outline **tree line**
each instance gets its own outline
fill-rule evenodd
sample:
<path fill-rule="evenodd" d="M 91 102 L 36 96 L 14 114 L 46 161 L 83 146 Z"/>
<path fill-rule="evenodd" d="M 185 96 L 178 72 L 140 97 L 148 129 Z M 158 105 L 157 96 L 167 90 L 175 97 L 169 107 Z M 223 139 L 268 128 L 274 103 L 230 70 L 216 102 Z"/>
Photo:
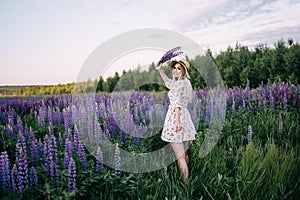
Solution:
<path fill-rule="evenodd" d="M 186 58 L 191 64 L 189 71 L 193 88 L 202 88 L 207 86 L 214 85 L 212 81 L 219 81 L 216 74 L 219 73 L 223 83 L 229 87 L 240 86 L 245 87 L 249 79 L 252 88 L 258 87 L 262 82 L 265 83 L 269 80 L 271 82 L 276 82 L 280 80 L 284 82 L 288 82 L 297 85 L 299 84 L 300 72 L 300 45 L 289 38 L 287 41 L 281 40 L 276 42 L 273 48 L 269 47 L 265 44 L 259 44 L 251 50 L 249 47 L 238 44 L 234 47 L 229 46 L 226 51 L 222 51 L 218 54 L 214 56 L 209 48 L 205 55 L 197 56 L 192 59 Z M 152 63 L 147 71 L 142 71 L 138 68 L 134 70 L 124 71 L 121 76 L 117 73 L 105 80 L 101 76 L 98 82 L 96 89 L 96 91 L 112 92 L 112 91 L 136 89 L 148 91 L 159 91 L 164 89 L 162 81 L 155 67 L 155 63 Z M 169 77 L 172 77 L 167 63 L 163 68 Z"/>
<path fill-rule="evenodd" d="M 270 47 L 265 44 L 260 44 L 251 49 L 238 43 L 233 47 L 229 46 L 226 50 L 214 55 L 209 48 L 204 55 L 199 55 L 194 58 L 185 57 L 191 64 L 189 71 L 193 88 L 201 88 L 215 84 L 220 84 L 220 80 L 216 78 L 218 73 L 223 84 L 229 87 L 238 86 L 245 87 L 249 79 L 250 86 L 254 88 L 267 81 L 276 82 L 280 80 L 284 82 L 288 82 L 297 85 L 299 84 L 300 70 L 300 45 L 291 38 L 286 41 L 280 40 L 275 43 L 274 47 Z M 64 85 L 44 86 L 23 88 L 8 94 L 17 95 L 51 95 L 87 92 L 107 92 L 133 90 L 148 91 L 161 91 L 165 89 L 163 82 L 158 72 L 155 68 L 154 61 L 147 70 L 141 70 L 139 66 L 133 70 L 123 71 L 121 75 L 117 72 L 112 76 L 105 79 L 101 76 L 96 80 L 89 80 L 84 83 L 72 83 Z M 171 78 L 172 76 L 167 63 L 163 67 L 167 75 Z"/>

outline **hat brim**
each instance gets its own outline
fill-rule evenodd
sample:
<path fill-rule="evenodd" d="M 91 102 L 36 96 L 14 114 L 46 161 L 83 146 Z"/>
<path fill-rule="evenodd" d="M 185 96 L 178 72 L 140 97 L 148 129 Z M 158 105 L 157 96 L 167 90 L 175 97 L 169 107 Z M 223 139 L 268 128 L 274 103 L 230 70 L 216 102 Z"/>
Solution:
<path fill-rule="evenodd" d="M 178 63 L 185 68 L 186 75 L 189 80 L 190 78 L 190 76 L 189 76 L 187 67 L 184 62 L 180 62 L 180 61 L 173 60 L 172 62 L 171 60 L 170 67 L 172 69 L 176 68 L 174 66 Z"/>

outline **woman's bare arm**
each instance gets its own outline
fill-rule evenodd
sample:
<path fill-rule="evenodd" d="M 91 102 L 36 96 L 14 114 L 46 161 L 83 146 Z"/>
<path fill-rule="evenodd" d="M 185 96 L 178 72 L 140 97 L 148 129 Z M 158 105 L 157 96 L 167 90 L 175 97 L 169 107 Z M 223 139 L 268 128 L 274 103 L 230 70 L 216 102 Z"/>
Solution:
<path fill-rule="evenodd" d="M 162 63 L 161 65 L 160 63 L 159 68 L 158 70 L 164 82 L 165 82 L 169 79 L 167 75 L 166 75 L 162 69 Z"/>
<path fill-rule="evenodd" d="M 179 131 L 181 130 L 180 121 L 180 108 L 178 107 L 176 107 L 175 110 L 176 126 L 176 129 L 174 130 Z"/>

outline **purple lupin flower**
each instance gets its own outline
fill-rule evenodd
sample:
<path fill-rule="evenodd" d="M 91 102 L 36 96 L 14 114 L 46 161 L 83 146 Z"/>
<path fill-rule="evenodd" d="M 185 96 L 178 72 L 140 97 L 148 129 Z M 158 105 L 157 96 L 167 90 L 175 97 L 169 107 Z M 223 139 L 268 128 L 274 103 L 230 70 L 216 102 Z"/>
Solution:
<path fill-rule="evenodd" d="M 142 124 L 141 123 L 139 127 L 135 129 L 134 135 L 135 135 L 134 139 L 134 143 L 138 148 L 138 146 L 142 147 L 143 143 L 142 144 L 143 138 L 143 134 L 147 133 L 147 126 Z"/>
<path fill-rule="evenodd" d="M 59 186 L 58 173 L 58 167 L 54 161 L 53 156 L 51 155 L 49 155 L 48 158 L 49 173 L 51 177 L 51 180 L 52 184 L 56 186 L 57 187 Z"/>
<path fill-rule="evenodd" d="M 104 117 L 103 127 L 104 133 L 104 135 L 107 139 L 108 137 L 108 136 L 106 132 L 106 130 L 109 130 L 110 124 L 108 114 Z"/>
<path fill-rule="evenodd" d="M 23 189 L 22 185 L 22 182 L 18 172 L 17 166 L 15 163 L 14 166 L 13 166 L 11 175 L 12 179 L 12 189 L 13 191 L 18 193 L 21 198 L 22 196 Z"/>
<path fill-rule="evenodd" d="M 84 149 L 84 145 L 80 142 L 82 141 L 79 141 L 77 152 L 78 155 L 81 163 L 83 167 L 84 171 L 87 167 L 87 161 Z"/>
<path fill-rule="evenodd" d="M 252 110 L 254 110 L 252 105 L 250 103 L 249 107 L 249 111 L 252 112 L 254 111 Z"/>
<path fill-rule="evenodd" d="M 96 172 L 98 173 L 102 170 L 103 166 L 103 154 L 99 146 L 98 145 L 96 156 Z"/>
<path fill-rule="evenodd" d="M 34 166 L 32 166 L 30 170 L 30 181 L 29 183 L 30 187 L 36 187 L 37 189 L 38 183 L 38 178 L 36 170 Z"/>
<path fill-rule="evenodd" d="M 127 139 L 126 135 L 127 136 L 125 131 L 121 130 L 120 133 L 120 138 L 124 146 L 126 145 L 126 137 Z"/>
<path fill-rule="evenodd" d="M 37 166 L 39 160 L 40 150 L 39 144 L 36 138 L 33 138 L 30 148 L 31 158 L 32 164 L 35 166 Z"/>
<path fill-rule="evenodd" d="M 232 107 L 232 117 L 234 117 L 235 111 L 236 110 L 235 105 L 235 100 L 233 96 Z"/>
<path fill-rule="evenodd" d="M 88 140 L 92 141 L 94 138 L 93 137 L 94 129 L 94 125 L 93 121 L 91 117 L 88 117 L 88 126 L 87 124 L 88 132 L 87 130 L 88 134 Z"/>
<path fill-rule="evenodd" d="M 75 150 L 78 150 L 79 148 L 79 144 L 81 140 L 79 134 L 78 129 L 76 123 L 74 126 L 74 146 Z"/>
<path fill-rule="evenodd" d="M 20 153 L 21 146 L 18 142 L 16 145 L 15 152 L 15 156 L 16 160 L 18 160 Z"/>
<path fill-rule="evenodd" d="M 268 93 L 270 93 L 269 97 L 270 105 L 273 109 L 274 108 L 276 103 L 275 98 L 273 96 L 271 91 Z"/>
<path fill-rule="evenodd" d="M 246 106 L 245 99 L 243 99 L 242 103 L 243 111 L 246 112 Z"/>
<path fill-rule="evenodd" d="M 134 135 L 133 133 L 134 136 L 133 141 L 137 148 L 139 146 L 139 142 L 142 140 L 140 140 L 142 136 L 141 135 L 141 131 L 140 133 L 141 127 L 140 129 L 141 126 L 138 127 L 134 129 Z"/>
<path fill-rule="evenodd" d="M 49 111 L 47 111 L 48 115 L 48 122 L 52 124 L 53 120 L 53 110 L 51 106 L 48 106 L 47 110 Z"/>
<path fill-rule="evenodd" d="M 128 133 L 132 133 L 134 129 L 134 124 L 133 117 L 131 113 L 130 104 L 130 102 L 128 102 L 126 110 L 126 127 L 125 132 Z"/>
<path fill-rule="evenodd" d="M 68 167 L 70 160 L 70 156 L 68 152 L 66 150 L 64 153 L 64 169 L 68 169 Z"/>
<path fill-rule="evenodd" d="M 252 141 L 252 127 L 250 124 L 248 127 L 248 143 L 251 143 Z"/>
<path fill-rule="evenodd" d="M 58 179 L 58 168 L 57 164 L 56 164 L 58 160 L 57 149 L 56 139 L 54 135 L 50 135 L 49 137 L 48 150 L 48 155 L 47 159 L 48 165 L 48 174 L 52 175 L 51 176 L 52 183 L 56 186 L 60 185 L 59 184 Z"/>
<path fill-rule="evenodd" d="M 34 133 L 31 127 L 29 129 L 29 139 L 28 137 L 29 141 L 34 141 L 35 139 L 36 138 Z"/>
<path fill-rule="evenodd" d="M 295 92 L 293 95 L 293 106 L 296 107 L 297 96 Z"/>
<path fill-rule="evenodd" d="M 54 108 L 53 115 L 53 121 L 55 124 L 59 124 L 62 123 L 63 120 L 61 119 L 63 119 L 62 114 L 59 109 L 60 108 L 55 107 L 57 108 Z"/>
<path fill-rule="evenodd" d="M 6 130 L 8 133 L 9 139 L 13 140 L 11 139 L 13 139 L 15 135 L 13 129 L 13 127 L 12 126 L 8 124 L 6 128 Z"/>
<path fill-rule="evenodd" d="M 112 112 L 109 114 L 108 114 L 106 122 L 107 123 L 107 127 L 109 131 L 111 134 L 111 136 L 114 136 L 116 134 L 117 130 L 117 125 L 115 120 L 114 113 Z"/>
<path fill-rule="evenodd" d="M 286 92 L 284 92 L 283 103 L 284 112 L 285 111 L 287 111 L 287 100 L 288 102 Z"/>
<path fill-rule="evenodd" d="M 134 109 L 134 123 L 136 124 L 140 124 L 139 110 L 138 106 L 135 106 Z"/>
<path fill-rule="evenodd" d="M 18 115 L 17 117 L 17 124 L 18 132 L 21 132 L 22 136 L 23 134 L 24 129 L 23 124 L 21 119 Z"/>
<path fill-rule="evenodd" d="M 95 135 L 96 143 L 99 144 L 100 144 L 100 143 L 102 139 L 102 130 L 99 123 L 97 119 L 95 117 L 94 122 L 94 127 Z"/>
<path fill-rule="evenodd" d="M 49 134 L 50 135 L 54 135 L 54 130 L 52 122 L 49 122 L 49 128 L 48 126 Z"/>
<path fill-rule="evenodd" d="M 65 134 L 67 134 L 67 138 L 73 143 L 73 137 L 71 131 L 71 129 L 68 129 L 68 132 Z"/>
<path fill-rule="evenodd" d="M 23 134 L 26 140 L 26 141 L 30 141 L 32 140 L 28 140 L 30 131 L 29 132 L 29 128 L 26 126 L 25 126 Z"/>
<path fill-rule="evenodd" d="M 184 52 L 181 52 L 179 51 L 181 47 L 176 47 L 174 48 L 173 48 L 165 53 L 160 60 L 159 59 L 158 65 L 162 63 L 162 64 L 174 57 L 175 57 L 183 53 Z"/>
<path fill-rule="evenodd" d="M 23 150 L 22 147 L 20 150 L 19 157 L 17 161 L 18 173 L 19 178 L 20 176 L 21 183 L 20 181 L 22 189 L 27 187 L 28 183 L 28 164 L 27 160 L 26 155 Z"/>
<path fill-rule="evenodd" d="M 118 146 L 118 142 L 116 145 L 116 146 L 114 158 L 115 162 L 114 168 L 114 172 L 117 176 L 118 177 L 119 177 L 121 172 L 120 173 L 121 161 L 120 154 L 120 150 Z"/>
<path fill-rule="evenodd" d="M 203 120 L 205 120 L 205 116 L 204 111 L 202 104 L 202 102 L 200 99 L 199 103 L 199 107 L 198 105 L 199 109 L 199 114 L 201 122 Z"/>
<path fill-rule="evenodd" d="M 59 138 L 58 138 L 60 146 L 64 146 L 64 141 L 61 135 L 61 132 L 59 132 Z"/>
<path fill-rule="evenodd" d="M 72 157 L 71 156 L 70 161 L 68 167 L 68 191 L 70 192 L 74 192 L 76 189 L 76 165 Z"/>
<path fill-rule="evenodd" d="M 212 107 L 211 102 L 211 98 L 206 98 L 206 113 L 205 120 L 208 127 L 209 127 L 210 121 L 212 116 L 211 115 L 211 105 Z"/>
<path fill-rule="evenodd" d="M 39 126 L 44 127 L 45 127 L 45 121 L 46 109 L 45 111 L 46 107 L 44 106 L 43 106 L 39 108 L 39 110 L 38 114 L 37 119 Z"/>
<path fill-rule="evenodd" d="M 258 107 L 258 111 L 261 111 L 262 105 L 261 100 L 260 102 L 260 97 L 258 103 L 257 109 Z"/>
<path fill-rule="evenodd" d="M 108 128 L 108 127 L 104 129 L 104 134 L 105 138 L 109 139 L 111 136 L 110 132 Z M 105 124 L 104 123 L 104 125 L 105 125 Z"/>
<path fill-rule="evenodd" d="M 49 137 L 47 133 L 44 138 L 43 147 L 43 154 L 46 171 L 48 172 L 48 164 L 47 160 L 49 152 L 49 141 L 48 137 Z"/>
<path fill-rule="evenodd" d="M 65 146 L 64 161 L 64 169 L 68 169 L 69 164 L 71 156 L 72 157 L 73 157 L 74 151 L 74 146 L 72 141 L 70 137 L 70 136 L 69 134 L 67 138 L 66 136 Z"/>
<path fill-rule="evenodd" d="M 1 153 L 0 158 L 0 180 L 2 184 L 2 190 L 5 192 L 9 187 L 10 189 L 10 174 L 9 163 L 9 159 L 6 151 L 5 151 Z"/>
<path fill-rule="evenodd" d="M 281 112 L 279 115 L 279 133 L 282 134 L 283 130 L 283 125 Z"/>
<path fill-rule="evenodd" d="M 43 158 L 43 152 L 44 154 L 43 149 L 43 141 L 42 143 L 41 138 L 39 138 L 38 142 L 39 154 L 39 158 Z"/>
<path fill-rule="evenodd" d="M 66 134 L 68 131 L 68 129 L 72 128 L 71 127 L 71 121 L 72 121 L 71 117 L 70 108 L 68 107 L 64 109 L 63 110 L 63 114 L 64 124 Z"/>
<path fill-rule="evenodd" d="M 65 143 L 65 151 L 69 153 L 70 157 L 73 157 L 74 153 L 74 145 L 72 139 L 71 139 L 68 137 L 67 136 Z"/>
<path fill-rule="evenodd" d="M 17 141 L 20 146 L 21 147 L 22 147 L 25 154 L 26 154 L 27 150 L 26 152 L 26 143 L 25 138 L 21 130 L 19 130 L 18 135 Z"/>
<path fill-rule="evenodd" d="M 8 125 L 12 128 L 14 127 L 14 111 L 12 110 L 13 111 L 8 111 L 7 114 L 8 121 Z"/>

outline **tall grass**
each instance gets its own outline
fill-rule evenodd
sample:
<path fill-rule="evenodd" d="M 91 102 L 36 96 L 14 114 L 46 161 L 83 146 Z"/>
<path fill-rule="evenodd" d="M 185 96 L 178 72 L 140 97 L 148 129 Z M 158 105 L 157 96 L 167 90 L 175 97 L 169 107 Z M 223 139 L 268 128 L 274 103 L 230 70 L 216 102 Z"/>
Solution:
<path fill-rule="evenodd" d="M 284 150 L 280 151 L 279 147 L 270 140 L 264 146 L 257 144 L 251 143 L 247 146 L 242 158 L 240 168 L 237 175 L 236 186 L 238 190 L 239 198 L 248 199 L 291 199 L 297 192 L 294 187 L 299 183 L 299 178 L 295 177 L 297 172 L 297 165 L 294 150 Z"/>

